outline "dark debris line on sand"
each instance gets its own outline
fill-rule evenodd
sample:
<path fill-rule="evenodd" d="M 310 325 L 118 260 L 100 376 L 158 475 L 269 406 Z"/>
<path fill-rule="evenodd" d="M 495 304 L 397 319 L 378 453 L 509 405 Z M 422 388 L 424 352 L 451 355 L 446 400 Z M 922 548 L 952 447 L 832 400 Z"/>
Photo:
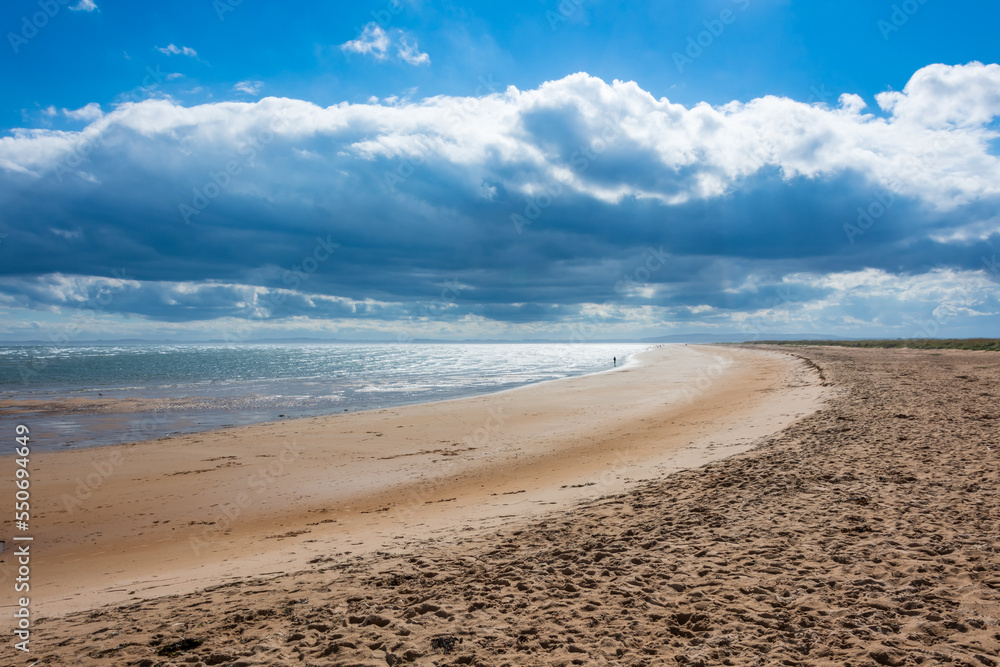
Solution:
<path fill-rule="evenodd" d="M 825 409 L 796 423 L 753 452 L 680 474 L 628 494 L 605 498 L 517 531 L 513 529 L 460 546 L 431 545 L 412 556 L 327 563 L 323 570 L 221 587 L 188 596 L 167 598 L 41 623 L 32 659 L 47 665 L 603 665 L 997 665 L 1000 646 L 1000 498 L 996 455 L 1000 448 L 1000 362 L 988 353 L 810 348 L 797 351 L 817 364 L 842 393 Z M 204 642 L 162 658 L 157 651 L 183 638 Z"/>

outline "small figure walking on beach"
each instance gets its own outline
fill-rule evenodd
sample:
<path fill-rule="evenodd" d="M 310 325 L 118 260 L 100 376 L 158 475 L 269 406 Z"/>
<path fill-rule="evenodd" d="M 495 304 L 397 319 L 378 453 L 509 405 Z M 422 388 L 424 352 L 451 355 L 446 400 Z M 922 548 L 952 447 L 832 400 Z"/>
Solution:
<path fill-rule="evenodd" d="M 614 358 L 613 356 L 613 362 L 615 368 L 617 365 L 617 360 L 616 355 Z"/>

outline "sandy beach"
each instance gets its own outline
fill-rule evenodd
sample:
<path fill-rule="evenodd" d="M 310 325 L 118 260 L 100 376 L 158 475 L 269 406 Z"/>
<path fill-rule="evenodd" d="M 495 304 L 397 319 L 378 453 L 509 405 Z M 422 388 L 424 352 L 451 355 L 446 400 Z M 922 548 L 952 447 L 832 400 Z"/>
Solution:
<path fill-rule="evenodd" d="M 483 530 L 625 488 L 630 484 L 738 451 L 814 408 L 822 390 L 806 371 L 773 354 L 683 346 L 649 351 L 626 368 L 467 399 L 250 426 L 118 446 L 39 454 L 33 456 L 37 583 L 31 596 L 37 614 L 59 614 L 163 594 L 190 592 L 206 585 L 309 568 L 310 562 L 337 554 L 398 551 L 440 535 Z"/>
<path fill-rule="evenodd" d="M 0 654 L 10 664 L 190 665 L 573 664 L 995 665 L 1000 636 L 997 469 L 996 391 L 1000 362 L 991 353 L 899 350 L 691 348 L 688 352 L 727 366 L 693 398 L 663 375 L 656 350 L 628 369 L 459 401 L 201 434 L 160 459 L 153 443 L 102 449 L 110 452 L 149 449 L 120 463 L 93 504 L 64 515 L 51 508 L 46 519 L 66 532 L 45 535 L 55 554 L 38 567 L 40 613 L 30 660 L 5 645 Z M 293 425 L 302 450 L 279 476 L 298 483 L 272 485 L 215 539 L 195 526 L 176 526 L 215 492 L 221 504 L 248 473 L 224 457 L 209 463 L 227 443 L 259 438 L 255 446 L 281 460 L 281 431 Z M 352 478 L 333 486 L 320 443 L 332 431 L 344 449 L 371 457 L 348 462 Z M 494 451 L 515 443 L 511 452 L 490 455 L 451 434 L 489 428 L 490 409 L 505 419 L 490 435 Z M 63 452 L 38 464 L 52 477 L 61 464 L 67 485 L 86 462 Z M 197 557 L 190 546 L 191 530 L 208 543 Z M 523 441 L 548 423 L 539 448 Z M 420 460 L 454 463 L 437 475 Z M 186 532 L 171 542 L 159 538 L 168 532 Z M 689 383 L 700 374 L 692 356 Z M 407 425 L 423 435 L 407 441 Z"/>

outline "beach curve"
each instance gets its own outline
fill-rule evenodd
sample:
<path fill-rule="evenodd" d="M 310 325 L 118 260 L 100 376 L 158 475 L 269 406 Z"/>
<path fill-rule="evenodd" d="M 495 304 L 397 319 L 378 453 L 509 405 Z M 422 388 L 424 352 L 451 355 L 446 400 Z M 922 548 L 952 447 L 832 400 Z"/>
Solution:
<path fill-rule="evenodd" d="M 530 518 L 743 451 L 820 406 L 827 391 L 817 372 L 799 359 L 775 352 L 704 346 L 666 346 L 644 353 L 638 362 L 614 371 L 563 379 L 475 397 L 387 409 L 262 424 L 151 441 L 37 455 L 34 491 L 37 506 L 35 612 L 49 616 L 168 594 L 176 594 L 249 577 L 287 573 L 348 554 L 393 553 Z"/>

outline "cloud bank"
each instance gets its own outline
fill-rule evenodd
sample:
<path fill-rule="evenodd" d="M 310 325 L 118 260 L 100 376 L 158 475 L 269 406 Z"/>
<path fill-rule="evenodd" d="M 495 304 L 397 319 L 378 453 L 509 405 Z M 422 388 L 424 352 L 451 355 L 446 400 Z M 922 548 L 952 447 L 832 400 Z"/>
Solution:
<path fill-rule="evenodd" d="M 996 241 L 1000 236 L 999 65 L 930 65 L 916 72 L 903 90 L 881 93 L 872 109 L 857 95 L 844 95 L 832 106 L 776 97 L 688 108 L 643 90 L 636 82 L 609 82 L 580 73 L 524 91 L 510 87 L 480 95 L 318 106 L 307 101 L 273 97 L 184 107 L 166 98 L 124 103 L 105 113 L 95 104 L 64 115 L 90 124 L 80 130 L 22 129 L 0 139 L 0 232 L 7 234 L 0 251 L 32 259 L 0 266 L 0 306 L 15 314 L 78 311 L 118 269 L 135 276 L 119 286 L 101 315 L 151 323 L 218 323 L 241 318 L 272 323 L 325 323 L 326 331 L 424 329 L 455 335 L 559 335 L 583 323 L 608 336 L 699 328 L 910 336 L 933 323 L 945 335 L 970 335 L 998 324 Z M 352 50 L 378 58 L 390 54 L 390 37 L 367 28 Z"/>

